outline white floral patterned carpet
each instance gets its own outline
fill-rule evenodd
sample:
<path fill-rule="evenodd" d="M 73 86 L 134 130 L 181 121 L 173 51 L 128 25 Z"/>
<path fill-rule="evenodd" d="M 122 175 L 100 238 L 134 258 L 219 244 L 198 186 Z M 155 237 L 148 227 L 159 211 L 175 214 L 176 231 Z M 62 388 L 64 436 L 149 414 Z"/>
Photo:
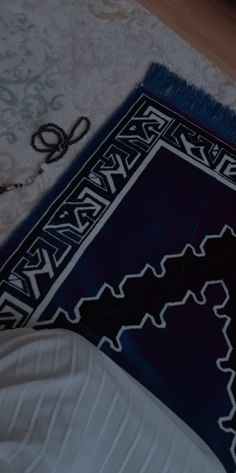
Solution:
<path fill-rule="evenodd" d="M 69 165 L 77 153 L 123 100 L 136 84 L 140 82 L 149 65 L 152 61 L 163 63 L 190 82 L 202 87 L 216 98 L 236 110 L 236 90 L 235 83 L 172 32 L 139 4 L 132 0 L 49 0 L 2 0 L 0 6 L 0 179 L 0 185 L 21 180 L 34 174 L 42 160 L 43 155 L 37 154 L 30 146 L 31 135 L 43 123 L 52 121 L 68 130 L 78 116 L 86 115 L 92 120 L 92 130 L 82 142 L 70 148 L 65 158 L 47 168 L 47 172 L 38 178 L 34 184 L 23 189 L 16 190 L 0 195 L 0 241 L 2 242 L 26 216 Z"/>

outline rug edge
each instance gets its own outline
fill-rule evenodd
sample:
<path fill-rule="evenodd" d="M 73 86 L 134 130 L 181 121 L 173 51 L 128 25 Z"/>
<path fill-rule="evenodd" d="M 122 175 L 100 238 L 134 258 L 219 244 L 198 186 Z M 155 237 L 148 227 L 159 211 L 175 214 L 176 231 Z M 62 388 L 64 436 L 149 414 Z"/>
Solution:
<path fill-rule="evenodd" d="M 207 132 L 216 135 L 232 147 L 236 147 L 236 113 L 232 109 L 218 101 L 202 88 L 188 82 L 162 64 L 152 63 L 141 84 L 143 88 L 152 93 L 164 104 L 171 107 L 175 107 L 182 115 L 191 120 L 196 122 L 199 126 L 205 128 Z"/>

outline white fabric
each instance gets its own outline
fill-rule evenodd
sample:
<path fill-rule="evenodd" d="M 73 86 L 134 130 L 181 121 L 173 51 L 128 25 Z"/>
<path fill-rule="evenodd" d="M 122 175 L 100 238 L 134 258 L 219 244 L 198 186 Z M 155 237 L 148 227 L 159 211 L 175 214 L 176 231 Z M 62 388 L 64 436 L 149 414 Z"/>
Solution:
<path fill-rule="evenodd" d="M 0 332 L 0 473 L 179 473 L 221 473 L 225 471 L 214 455 L 202 441 L 161 403 L 103 354 L 80 336 L 68 331 L 59 330 L 35 332 L 29 329 Z"/>

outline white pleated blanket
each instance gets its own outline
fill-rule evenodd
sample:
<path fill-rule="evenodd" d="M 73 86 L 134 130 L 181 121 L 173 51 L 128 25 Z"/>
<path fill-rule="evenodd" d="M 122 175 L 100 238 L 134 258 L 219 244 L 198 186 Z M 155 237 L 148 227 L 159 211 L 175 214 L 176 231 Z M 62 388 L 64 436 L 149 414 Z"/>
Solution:
<path fill-rule="evenodd" d="M 65 330 L 35 332 L 29 329 L 19 329 L 0 333 L 0 473 L 179 473 L 221 473 L 225 471 L 221 464 L 205 444 L 179 419 L 131 377 L 87 341 L 74 333 Z"/>

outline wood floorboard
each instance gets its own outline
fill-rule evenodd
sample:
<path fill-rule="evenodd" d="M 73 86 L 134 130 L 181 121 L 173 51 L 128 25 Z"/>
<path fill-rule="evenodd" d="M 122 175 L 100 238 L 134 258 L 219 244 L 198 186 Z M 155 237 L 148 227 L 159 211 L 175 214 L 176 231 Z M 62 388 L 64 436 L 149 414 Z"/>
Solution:
<path fill-rule="evenodd" d="M 236 80 L 236 0 L 140 0 L 143 5 L 156 15 L 172 29 L 185 39 L 208 58 Z"/>

